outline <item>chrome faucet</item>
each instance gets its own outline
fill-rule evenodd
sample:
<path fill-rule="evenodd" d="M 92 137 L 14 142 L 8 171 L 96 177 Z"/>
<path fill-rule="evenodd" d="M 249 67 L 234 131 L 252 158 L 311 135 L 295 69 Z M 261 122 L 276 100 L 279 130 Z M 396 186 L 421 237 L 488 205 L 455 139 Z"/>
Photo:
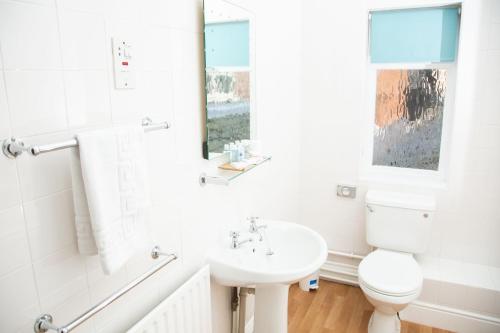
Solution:
<path fill-rule="evenodd" d="M 240 233 L 235 231 L 231 231 L 230 233 L 231 241 L 231 247 L 232 249 L 236 249 L 238 248 L 243 244 L 248 242 L 252 242 L 253 240 L 252 238 L 248 238 L 240 241 L 239 239 Z"/>
<path fill-rule="evenodd" d="M 248 219 L 250 223 L 249 232 L 252 233 L 258 233 L 259 235 L 259 241 L 261 241 L 263 240 L 263 236 L 261 232 L 259 230 L 267 227 L 268 226 L 264 224 L 262 225 L 257 225 L 257 221 L 260 219 L 257 217 L 249 217 Z"/>

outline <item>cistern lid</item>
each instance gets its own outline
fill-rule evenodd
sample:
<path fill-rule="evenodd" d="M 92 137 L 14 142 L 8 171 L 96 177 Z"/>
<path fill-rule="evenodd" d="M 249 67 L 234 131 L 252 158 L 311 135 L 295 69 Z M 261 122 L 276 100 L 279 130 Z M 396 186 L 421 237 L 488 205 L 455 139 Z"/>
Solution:
<path fill-rule="evenodd" d="M 369 190 L 366 195 L 366 203 L 368 204 L 402 208 L 420 210 L 430 211 L 434 211 L 436 208 L 435 196 L 431 195 L 426 195 L 409 193 L 399 192 L 380 191 L 374 190 Z"/>

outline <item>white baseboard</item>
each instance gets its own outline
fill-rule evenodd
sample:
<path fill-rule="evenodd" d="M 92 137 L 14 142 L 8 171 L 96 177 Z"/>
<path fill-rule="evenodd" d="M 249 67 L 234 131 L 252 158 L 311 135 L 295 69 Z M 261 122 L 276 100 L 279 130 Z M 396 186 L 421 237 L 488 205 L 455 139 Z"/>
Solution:
<path fill-rule="evenodd" d="M 477 313 L 419 301 L 415 301 L 409 305 L 406 309 L 401 312 L 401 319 L 425 325 L 448 330 L 459 333 L 496 333 L 500 332 L 500 318 L 483 315 Z"/>
<path fill-rule="evenodd" d="M 327 280 L 338 282 L 342 283 L 356 286 L 358 285 L 357 270 L 357 265 L 342 263 L 337 262 L 328 260 L 320 269 L 320 277 Z"/>
<path fill-rule="evenodd" d="M 408 306 L 401 314 L 402 319 L 425 325 L 452 331 L 459 333 L 500 333 L 500 317 L 494 317 L 471 311 L 463 310 L 437 304 L 419 301 L 417 300 Z M 356 286 L 358 285 L 357 270 L 357 262 L 346 263 L 333 260 L 328 260 L 322 267 L 320 271 L 320 277 L 327 280 Z M 471 292 L 471 288 L 469 288 L 463 293 Z M 443 288 L 447 284 L 443 282 Z"/>

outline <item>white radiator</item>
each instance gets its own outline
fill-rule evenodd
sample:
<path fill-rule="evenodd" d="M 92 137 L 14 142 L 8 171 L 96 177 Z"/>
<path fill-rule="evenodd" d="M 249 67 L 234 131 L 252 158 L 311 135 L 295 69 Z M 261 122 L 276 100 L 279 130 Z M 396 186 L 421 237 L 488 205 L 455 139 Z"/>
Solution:
<path fill-rule="evenodd" d="M 210 279 L 209 265 L 206 265 L 195 274 L 185 283 L 135 325 L 126 333 L 212 333 L 211 316 Z"/>

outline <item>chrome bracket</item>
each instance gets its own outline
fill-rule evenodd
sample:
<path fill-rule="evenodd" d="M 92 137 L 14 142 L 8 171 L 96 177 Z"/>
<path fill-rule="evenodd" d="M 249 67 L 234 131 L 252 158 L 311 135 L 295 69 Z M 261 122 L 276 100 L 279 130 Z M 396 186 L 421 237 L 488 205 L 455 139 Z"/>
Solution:
<path fill-rule="evenodd" d="M 142 126 L 148 126 L 152 124 L 153 122 L 151 118 L 149 117 L 144 117 L 142 120 Z"/>
<path fill-rule="evenodd" d="M 199 177 L 199 183 L 202 187 L 206 185 L 207 184 L 228 185 L 229 185 L 229 180 L 226 179 L 222 177 L 212 176 L 207 175 L 206 173 L 202 173 Z"/>
<path fill-rule="evenodd" d="M 178 258 L 178 256 L 177 252 L 168 253 L 162 252 L 160 247 L 158 246 L 156 246 L 152 249 L 151 256 L 153 259 L 157 259 L 161 256 L 173 256 L 177 258 Z"/>
<path fill-rule="evenodd" d="M 20 155 L 26 150 L 28 149 L 23 141 L 17 139 L 13 137 L 6 139 L 3 142 L 2 147 L 2 151 L 4 155 L 11 159 L 14 159 Z"/>
<path fill-rule="evenodd" d="M 36 319 L 34 326 L 34 332 L 37 333 L 43 333 L 47 332 L 50 328 L 47 327 L 48 325 L 52 326 L 53 324 L 53 317 L 48 314 L 44 314 L 42 315 Z"/>

